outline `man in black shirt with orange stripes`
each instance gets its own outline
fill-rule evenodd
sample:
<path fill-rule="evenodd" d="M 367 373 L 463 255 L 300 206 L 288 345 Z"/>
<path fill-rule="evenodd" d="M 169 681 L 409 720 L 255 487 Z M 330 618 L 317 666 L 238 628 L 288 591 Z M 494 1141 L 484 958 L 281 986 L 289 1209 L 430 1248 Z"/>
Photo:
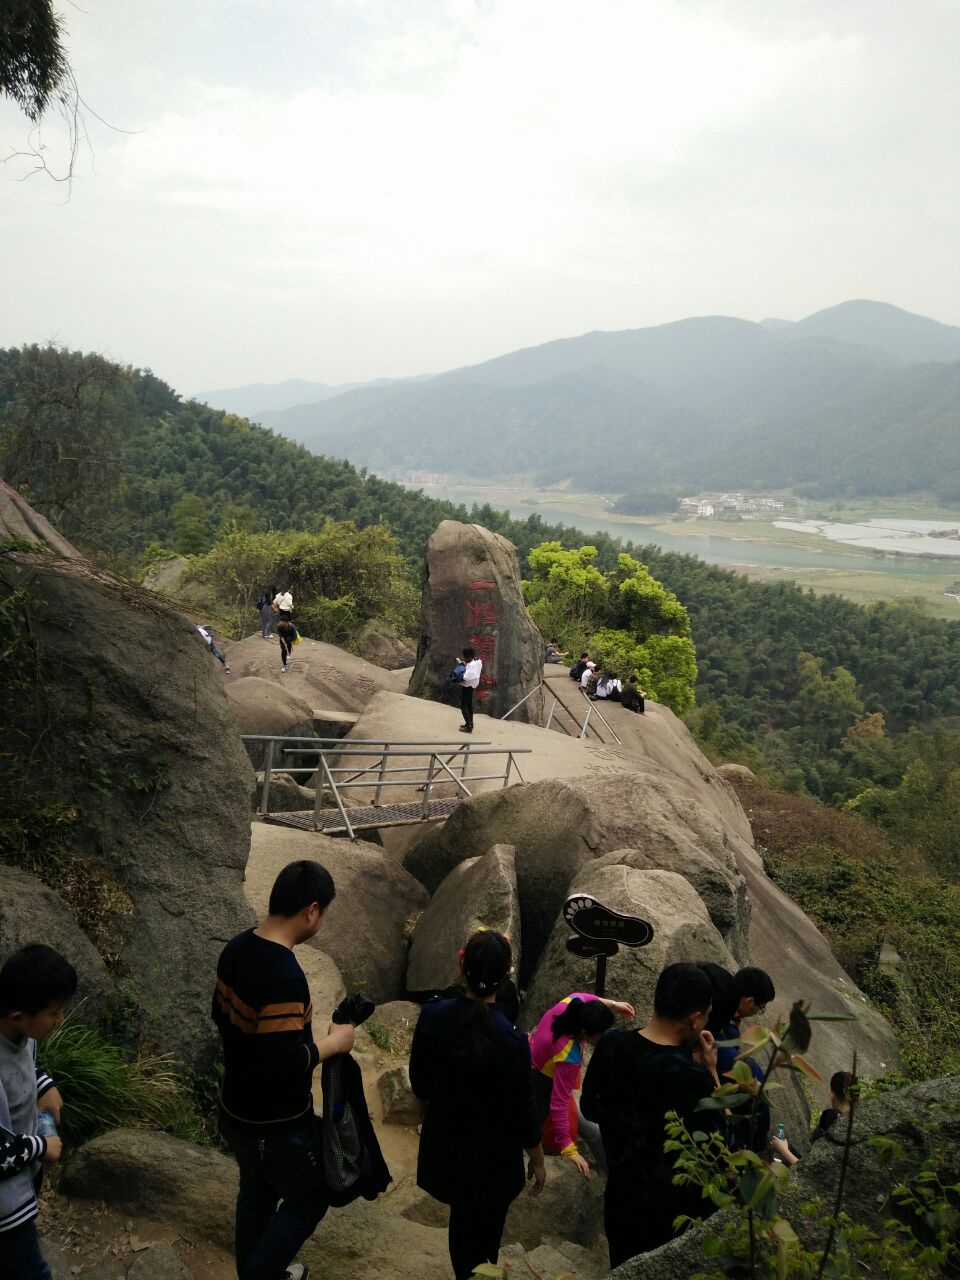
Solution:
<path fill-rule="evenodd" d="M 309 987 L 292 948 L 316 935 L 335 893 L 332 877 L 319 863 L 305 860 L 291 863 L 280 872 L 271 891 L 267 916 L 257 928 L 244 931 L 227 944 L 218 961 L 213 1017 L 223 1040 L 224 1072 L 220 1098 L 222 1131 L 236 1154 L 240 1170 L 234 1239 L 239 1280 L 306 1280 L 309 1268 L 292 1260 L 323 1216 L 328 1206 L 312 1098 L 312 1074 L 319 1061 L 353 1049 L 354 1026 L 331 1024 L 324 1039 L 314 1043 Z"/>

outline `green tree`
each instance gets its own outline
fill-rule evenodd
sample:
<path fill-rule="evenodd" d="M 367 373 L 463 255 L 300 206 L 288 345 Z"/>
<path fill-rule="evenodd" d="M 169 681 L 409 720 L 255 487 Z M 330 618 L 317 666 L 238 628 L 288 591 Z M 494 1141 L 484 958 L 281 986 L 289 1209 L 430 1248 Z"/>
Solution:
<path fill-rule="evenodd" d="M 650 574 L 646 566 L 625 552 L 617 555 L 616 568 L 605 573 L 596 566 L 597 548 L 592 545 L 566 550 L 556 540 L 532 549 L 528 559 L 534 577 L 523 585 L 530 612 L 544 634 L 556 635 L 568 649 L 576 651 L 586 646 L 594 657 L 624 678 L 634 674 L 653 697 L 681 715 L 693 706 L 697 666 L 688 613 L 679 600 Z"/>
<path fill-rule="evenodd" d="M 194 555 L 201 554 L 209 548 L 210 540 L 207 506 L 203 499 L 195 493 L 187 493 L 173 506 L 172 513 L 174 528 L 174 546 L 178 553 L 185 555 Z"/>
<path fill-rule="evenodd" d="M 798 674 L 799 680 L 798 705 L 801 716 L 812 736 L 821 747 L 836 746 L 853 724 L 863 716 L 864 706 L 857 693 L 856 682 L 851 673 L 841 666 L 837 667 L 829 677 L 823 675 L 823 659 L 802 651 L 798 656 Z"/>

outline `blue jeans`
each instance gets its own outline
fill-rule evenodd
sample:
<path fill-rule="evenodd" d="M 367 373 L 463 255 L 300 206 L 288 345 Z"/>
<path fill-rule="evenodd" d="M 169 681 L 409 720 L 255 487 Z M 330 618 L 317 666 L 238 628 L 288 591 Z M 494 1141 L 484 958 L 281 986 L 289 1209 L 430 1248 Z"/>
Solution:
<path fill-rule="evenodd" d="M 4 1232 L 0 1232 L 0 1276 L 7 1280 L 52 1280 L 52 1274 L 41 1253 L 36 1227 L 36 1218 L 24 1224 Z"/>
<path fill-rule="evenodd" d="M 209 640 L 209 648 L 212 654 L 225 665 L 226 661 L 225 657 L 216 646 L 214 640 Z"/>
<path fill-rule="evenodd" d="M 281 1280 L 303 1244 L 313 1233 L 328 1208 L 327 1192 L 318 1140 L 319 1124 L 312 1116 L 309 1124 L 293 1133 L 256 1138 L 240 1132 L 223 1119 L 220 1126 L 238 1161 L 240 1177 L 236 1207 L 235 1252 L 239 1280 Z"/>

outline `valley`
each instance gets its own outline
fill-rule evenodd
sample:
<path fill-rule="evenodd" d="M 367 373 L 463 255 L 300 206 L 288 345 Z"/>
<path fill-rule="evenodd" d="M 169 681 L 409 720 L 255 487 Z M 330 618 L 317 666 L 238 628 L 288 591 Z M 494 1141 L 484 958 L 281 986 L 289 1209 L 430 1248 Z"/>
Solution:
<path fill-rule="evenodd" d="M 548 523 L 561 522 L 590 534 L 598 530 L 641 546 L 653 543 L 665 551 L 695 555 L 709 563 L 736 570 L 757 581 L 794 581 L 819 593 L 836 593 L 864 605 L 878 600 L 921 601 L 926 611 L 937 617 L 960 620 L 960 600 L 943 594 L 960 576 L 960 544 L 956 556 L 933 557 L 862 549 L 811 532 L 779 527 L 784 519 L 756 519 L 749 522 L 614 514 L 609 495 L 562 491 L 517 484 L 421 485 L 426 495 L 467 506 L 488 504 L 520 521 L 538 515 Z M 883 519 L 959 522 L 960 514 L 918 496 L 896 499 L 857 499 L 837 510 L 838 503 L 807 503 L 802 507 L 804 520 L 855 522 Z"/>

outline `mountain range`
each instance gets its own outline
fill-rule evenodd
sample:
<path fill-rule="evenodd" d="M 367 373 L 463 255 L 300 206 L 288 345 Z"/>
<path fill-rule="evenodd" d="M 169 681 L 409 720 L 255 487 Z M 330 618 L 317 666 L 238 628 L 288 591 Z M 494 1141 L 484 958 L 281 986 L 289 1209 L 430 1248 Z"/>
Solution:
<path fill-rule="evenodd" d="M 314 450 L 383 472 L 396 468 L 419 468 L 471 477 L 529 476 L 547 484 L 563 480 L 604 492 L 671 487 L 786 489 L 822 496 L 834 493 L 887 494 L 928 488 L 947 501 L 960 501 L 960 329 L 879 302 L 851 300 L 794 322 L 772 319 L 757 323 L 724 316 L 698 317 L 644 329 L 592 333 L 542 344 L 427 378 L 327 388 L 304 404 L 290 405 L 289 395 L 320 384 L 279 384 L 273 394 L 266 385 L 204 395 L 211 404 L 241 412 Z"/>

